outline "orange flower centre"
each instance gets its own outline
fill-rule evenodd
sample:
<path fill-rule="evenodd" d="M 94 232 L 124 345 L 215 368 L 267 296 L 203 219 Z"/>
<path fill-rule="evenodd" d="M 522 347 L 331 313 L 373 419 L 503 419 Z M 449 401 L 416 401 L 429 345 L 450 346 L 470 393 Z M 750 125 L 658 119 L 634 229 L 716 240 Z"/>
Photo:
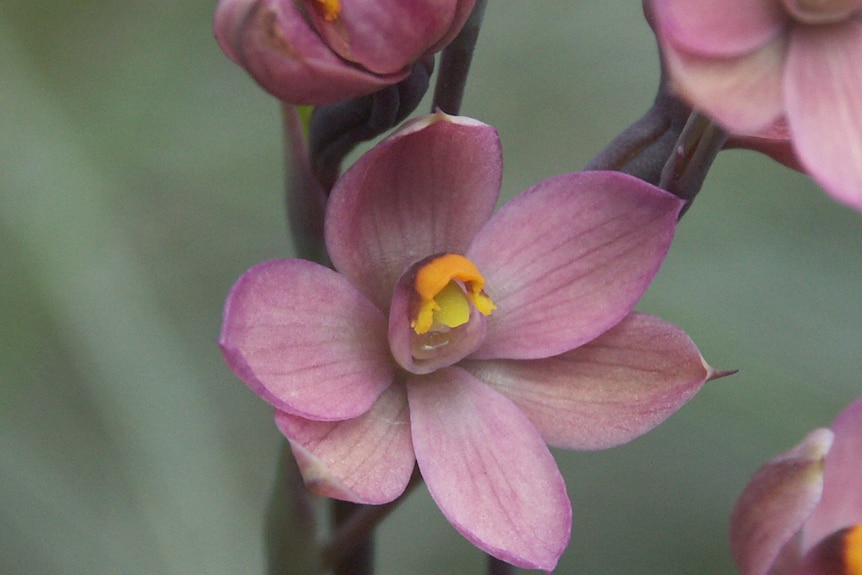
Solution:
<path fill-rule="evenodd" d="M 333 22 L 338 18 L 341 12 L 341 5 L 340 0 L 315 0 L 318 6 L 318 10 L 326 22 Z"/>
<path fill-rule="evenodd" d="M 410 323 L 415 333 L 421 335 L 433 331 L 446 331 L 464 324 L 470 319 L 471 305 L 485 316 L 489 315 L 496 307 L 490 297 L 483 291 L 485 280 L 473 262 L 462 256 L 455 254 L 444 254 L 426 261 L 417 271 L 414 286 L 419 302 Z"/>
<path fill-rule="evenodd" d="M 862 524 L 858 524 L 849 529 L 844 540 L 844 559 L 847 575 L 862 575 Z"/>

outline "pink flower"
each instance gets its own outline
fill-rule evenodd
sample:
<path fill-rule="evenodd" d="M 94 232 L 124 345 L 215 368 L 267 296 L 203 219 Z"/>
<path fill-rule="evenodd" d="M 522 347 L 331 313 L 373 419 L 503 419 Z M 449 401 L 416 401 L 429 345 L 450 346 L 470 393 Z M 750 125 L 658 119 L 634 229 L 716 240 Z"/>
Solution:
<path fill-rule="evenodd" d="M 327 207 L 324 236 L 335 270 L 296 258 L 266 262 L 248 271 L 234 286 L 227 301 L 220 343 L 227 363 L 247 385 L 276 408 L 276 424 L 289 440 L 308 487 L 321 495 L 377 505 L 399 497 L 417 463 L 432 496 L 449 521 L 472 543 L 507 562 L 530 568 L 552 569 L 570 539 L 571 509 L 563 479 L 546 444 L 569 449 L 600 449 L 624 443 L 648 431 L 678 409 L 714 374 L 683 331 L 657 318 L 631 311 L 665 257 L 683 201 L 628 175 L 612 172 L 588 172 L 551 178 L 522 193 L 492 215 L 500 188 L 502 163 L 497 131 L 477 121 L 438 113 L 410 122 L 359 159 L 334 185 Z"/>
<path fill-rule="evenodd" d="M 235 62 L 246 69 L 263 88 L 286 103 L 322 105 L 368 94 L 406 78 L 416 60 L 444 48 L 457 34 L 471 12 L 475 0 L 436 0 L 418 3 L 399 0 L 376 0 L 372 2 L 353 0 L 219 0 L 214 19 L 215 36 L 224 52 Z"/>
<path fill-rule="evenodd" d="M 862 572 L 862 452 L 862 397 L 841 413 L 829 429 L 818 429 L 809 434 L 797 447 L 765 464 L 755 475 L 743 491 L 733 510 L 730 531 L 733 554 L 742 575 L 856 575 Z"/>
<path fill-rule="evenodd" d="M 834 198 L 862 211 L 862 67 L 862 0 L 649 0 L 648 6 L 675 89 L 696 107 L 701 109 L 732 133 L 757 134 L 784 115 L 797 156 L 804 167 Z"/>

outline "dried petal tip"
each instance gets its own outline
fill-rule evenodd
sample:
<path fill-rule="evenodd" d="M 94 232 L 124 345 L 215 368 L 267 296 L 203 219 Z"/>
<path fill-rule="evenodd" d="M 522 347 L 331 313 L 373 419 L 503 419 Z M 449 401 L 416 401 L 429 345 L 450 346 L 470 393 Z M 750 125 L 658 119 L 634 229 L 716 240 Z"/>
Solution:
<path fill-rule="evenodd" d="M 739 369 L 727 370 L 716 370 L 712 367 L 704 362 L 708 372 L 708 377 L 707 375 L 706 381 L 711 381 L 719 379 L 733 375 L 738 373 Z"/>

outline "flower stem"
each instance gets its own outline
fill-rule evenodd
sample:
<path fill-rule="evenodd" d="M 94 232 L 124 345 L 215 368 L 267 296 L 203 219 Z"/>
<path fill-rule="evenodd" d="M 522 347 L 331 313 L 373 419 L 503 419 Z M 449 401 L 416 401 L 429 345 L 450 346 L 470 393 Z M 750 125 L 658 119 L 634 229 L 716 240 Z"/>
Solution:
<path fill-rule="evenodd" d="M 324 568 L 333 570 L 335 574 L 367 575 L 373 572 L 371 565 L 363 562 L 370 560 L 370 546 L 371 534 L 376 526 L 397 508 L 397 507 L 422 480 L 417 468 L 414 472 L 403 494 L 397 499 L 387 504 L 373 506 L 336 502 L 335 520 L 336 529 L 331 539 L 320 549 L 320 556 Z M 368 570 L 357 570 L 363 566 Z"/>
<path fill-rule="evenodd" d="M 656 100 L 646 114 L 622 132 L 592 160 L 585 166 L 585 170 L 613 170 L 630 174 L 670 192 L 686 201 L 685 212 L 698 193 L 714 160 L 723 147 L 728 137 L 727 133 L 696 110 L 692 110 L 665 89 L 666 83 L 663 78 Z"/>
<path fill-rule="evenodd" d="M 315 575 L 320 572 L 319 559 L 315 551 L 316 523 L 313 503 L 303 483 L 299 470 L 290 450 L 288 443 L 284 440 L 279 457 L 276 474 L 265 521 L 267 562 L 269 575 Z"/>
<path fill-rule="evenodd" d="M 664 165 L 658 186 L 687 201 L 686 210 L 699 191 L 713 162 L 727 140 L 729 134 L 695 109 L 690 115 L 678 138 L 673 152 Z"/>
<path fill-rule="evenodd" d="M 492 556 L 488 555 L 487 572 L 488 575 L 514 575 L 514 567 L 510 564 L 503 561 Z"/>
<path fill-rule="evenodd" d="M 441 56 L 432 107 L 432 112 L 439 109 L 448 114 L 457 115 L 460 111 L 467 78 L 473 54 L 478 38 L 484 16 L 487 0 L 477 0 L 468 19 L 455 39 L 443 51 Z"/>
<path fill-rule="evenodd" d="M 346 542 L 348 546 L 338 558 L 330 565 L 333 575 L 371 575 L 374 571 L 373 529 L 369 528 L 357 533 L 350 533 L 351 540 Z M 345 527 L 358 517 L 366 517 L 369 512 L 376 511 L 376 507 L 364 505 L 344 501 L 334 500 L 332 504 L 332 512 L 334 525 L 343 531 Z"/>

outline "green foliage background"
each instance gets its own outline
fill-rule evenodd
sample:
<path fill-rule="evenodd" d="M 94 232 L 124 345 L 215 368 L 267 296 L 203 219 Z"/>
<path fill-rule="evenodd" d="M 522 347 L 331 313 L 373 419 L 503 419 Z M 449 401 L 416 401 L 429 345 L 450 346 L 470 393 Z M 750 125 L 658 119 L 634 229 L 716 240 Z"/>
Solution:
<path fill-rule="evenodd" d="M 0 9 L 0 540 L 0 572 L 7 574 L 227 574 L 264 572 L 261 526 L 280 441 L 268 407 L 228 372 L 215 345 L 224 297 L 236 277 L 259 260 L 292 255 L 284 221 L 279 107 L 220 52 L 211 35 L 213 2 L 5 0 Z M 740 373 L 711 384 L 662 427 L 627 446 L 600 453 L 557 453 L 574 505 L 573 539 L 559 573 L 733 573 L 726 542 L 726 517 L 738 492 L 759 463 L 797 442 L 809 429 L 826 424 L 860 392 L 860 361 L 862 216 L 833 203 L 809 180 L 751 152 L 722 153 L 701 194 L 683 221 L 667 262 L 640 307 L 685 327 L 712 365 Z M 507 197 L 555 173 L 576 170 L 648 107 L 656 87 L 658 66 L 654 43 L 637 2 L 493 2 L 489 5 L 463 112 L 498 127 L 504 145 Z M 421 487 L 382 528 L 379 538 L 380 574 L 481 573 L 482 556 L 449 526 Z"/>

